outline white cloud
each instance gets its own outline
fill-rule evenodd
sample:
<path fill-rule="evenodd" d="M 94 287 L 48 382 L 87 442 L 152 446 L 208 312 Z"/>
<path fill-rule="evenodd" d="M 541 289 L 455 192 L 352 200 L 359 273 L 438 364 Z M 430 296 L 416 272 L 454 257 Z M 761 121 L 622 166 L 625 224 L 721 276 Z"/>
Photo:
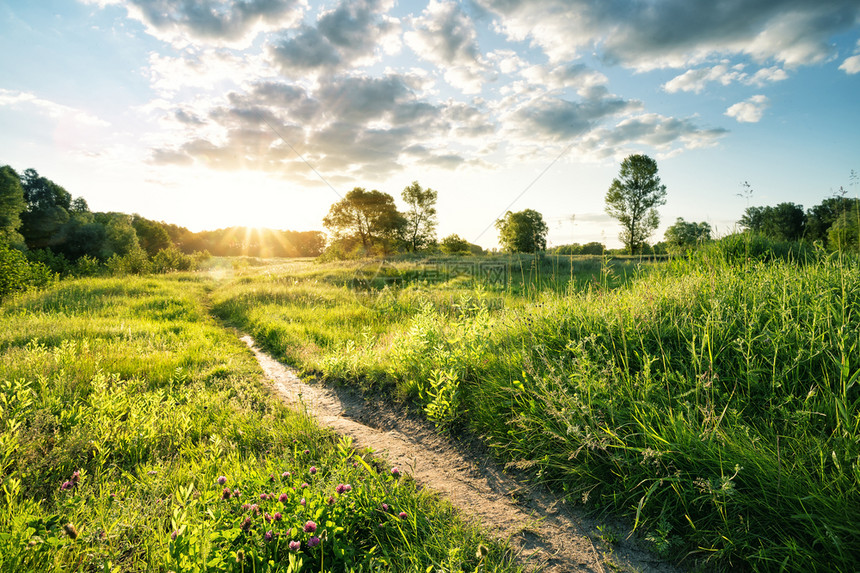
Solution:
<path fill-rule="evenodd" d="M 444 76 L 447 82 L 468 94 L 480 92 L 490 68 L 478 48 L 476 30 L 471 20 L 463 11 L 459 3 L 432 0 L 420 16 L 412 19 L 413 29 L 404 34 L 405 41 L 421 58 L 431 62 L 444 69 Z"/>
<path fill-rule="evenodd" d="M 838 69 L 845 71 L 847 74 L 852 75 L 860 72 L 860 55 L 855 55 L 845 59 Z"/>
<path fill-rule="evenodd" d="M 725 115 L 733 118 L 742 123 L 755 123 L 760 121 L 766 108 L 769 107 L 769 101 L 767 97 L 763 95 L 754 95 L 745 101 L 737 103 L 731 106 L 726 110 Z"/>
<path fill-rule="evenodd" d="M 718 83 L 724 86 L 736 83 L 760 87 L 766 84 L 784 80 L 789 77 L 783 69 L 776 66 L 758 69 L 752 76 L 742 70 L 746 67 L 742 63 L 730 67 L 729 62 L 724 62 L 717 65 L 689 70 L 667 82 L 662 87 L 667 93 L 692 92 L 698 94 L 705 90 L 709 83 Z"/>
<path fill-rule="evenodd" d="M 71 121 L 83 126 L 98 127 L 108 127 L 110 123 L 88 112 L 38 97 L 34 93 L 9 90 L 0 88 L 0 107 L 7 106 L 19 108 L 24 107 L 29 107 L 54 120 Z"/>

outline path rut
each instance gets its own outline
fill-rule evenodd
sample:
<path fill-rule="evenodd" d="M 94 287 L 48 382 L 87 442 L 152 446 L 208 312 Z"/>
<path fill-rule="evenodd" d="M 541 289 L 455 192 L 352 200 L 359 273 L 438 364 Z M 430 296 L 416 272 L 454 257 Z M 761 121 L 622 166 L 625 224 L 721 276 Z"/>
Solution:
<path fill-rule="evenodd" d="M 675 573 L 679 570 L 636 548 L 634 538 L 619 534 L 619 542 L 609 545 L 595 535 L 597 524 L 547 491 L 520 482 L 504 472 L 475 444 L 456 442 L 438 434 L 427 422 L 409 414 L 405 408 L 373 402 L 349 390 L 302 382 L 294 371 L 260 350 L 248 335 L 241 338 L 252 350 L 276 392 L 288 403 L 303 403 L 315 418 L 341 435 L 350 436 L 357 447 L 368 447 L 391 465 L 406 469 L 419 484 L 443 495 L 466 516 L 476 517 L 490 534 L 509 541 L 519 560 L 530 570 L 540 570 L 548 573 L 626 571 Z M 616 524 L 615 531 L 624 530 Z"/>

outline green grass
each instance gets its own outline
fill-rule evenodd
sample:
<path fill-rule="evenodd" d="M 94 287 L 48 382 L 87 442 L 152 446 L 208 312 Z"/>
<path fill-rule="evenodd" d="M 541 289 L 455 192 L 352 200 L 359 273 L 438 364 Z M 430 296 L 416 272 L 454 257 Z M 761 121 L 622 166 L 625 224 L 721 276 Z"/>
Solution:
<path fill-rule="evenodd" d="M 345 264 L 276 270 L 221 286 L 213 295 L 215 313 L 264 341 L 270 349 L 306 369 L 332 379 L 387 387 L 422 404 L 428 417 L 446 429 L 468 428 L 483 436 L 502 460 L 525 469 L 569 499 L 597 511 L 620 512 L 629 516 L 660 555 L 718 569 L 853 571 L 860 556 L 860 399 L 858 339 L 860 335 L 860 271 L 856 260 L 817 256 L 804 262 L 747 259 L 737 245 L 718 246 L 695 258 L 639 267 L 632 261 L 595 266 L 572 278 L 560 261 L 533 259 L 533 268 L 518 261 L 503 288 L 457 279 L 436 283 L 407 280 L 376 290 L 344 278 L 355 269 Z M 403 260 L 392 274 L 402 276 L 422 263 Z"/>
<path fill-rule="evenodd" d="M 0 570 L 5 571 L 362 571 L 413 571 L 429 567 L 472 570 L 480 565 L 488 571 L 514 571 L 503 548 L 457 518 L 451 508 L 418 489 L 409 479 L 396 479 L 370 458 L 316 425 L 304 412 L 286 408 L 262 386 L 259 367 L 236 335 L 208 316 L 208 294 L 214 283 L 206 275 L 181 274 L 158 278 L 131 277 L 69 281 L 7 301 L 0 309 L 0 502 Z M 350 484 L 350 491 L 338 491 L 338 484 Z M 490 549 L 485 557 L 478 556 L 480 546 Z"/>

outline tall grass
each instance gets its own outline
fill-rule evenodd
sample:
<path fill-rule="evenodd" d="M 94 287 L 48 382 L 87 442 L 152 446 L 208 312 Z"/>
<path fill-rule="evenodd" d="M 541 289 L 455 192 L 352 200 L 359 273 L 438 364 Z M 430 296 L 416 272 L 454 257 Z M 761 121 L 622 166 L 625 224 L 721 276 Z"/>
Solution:
<path fill-rule="evenodd" d="M 298 329 L 309 320 L 321 320 L 333 334 L 328 344 L 317 345 L 305 366 L 336 378 L 352 376 L 396 384 L 401 393 L 422 402 L 429 417 L 445 428 L 468 427 L 483 436 L 503 460 L 528 470 L 572 500 L 594 509 L 625 513 L 647 536 L 657 553 L 720 569 L 853 571 L 860 557 L 860 395 L 858 353 L 860 330 L 860 272 L 856 260 L 816 255 L 792 263 L 792 256 L 748 258 L 731 245 L 719 247 L 693 260 L 674 260 L 656 270 L 568 283 L 567 287 L 497 292 L 446 285 L 394 290 L 383 307 L 361 307 L 345 290 L 331 295 L 339 310 L 289 315 L 293 349 L 309 348 Z M 220 291 L 220 308 L 244 327 L 282 331 L 288 327 L 270 313 L 260 323 L 244 322 L 241 315 L 249 289 L 266 292 L 266 279 Z M 333 317 L 360 308 L 364 318 L 337 324 Z"/>
<path fill-rule="evenodd" d="M 47 290 L 24 295 L 0 307 L 0 519 L 0 571 L 330 571 L 363 570 L 410 571 L 432 567 L 514 571 L 500 544 L 488 542 L 475 527 L 457 519 L 452 509 L 418 490 L 412 482 L 384 471 L 364 452 L 356 452 L 348 441 L 338 441 L 302 411 L 287 409 L 264 389 L 254 358 L 236 336 L 208 317 L 209 280 L 190 274 L 159 278 L 88 279 L 63 282 Z"/>

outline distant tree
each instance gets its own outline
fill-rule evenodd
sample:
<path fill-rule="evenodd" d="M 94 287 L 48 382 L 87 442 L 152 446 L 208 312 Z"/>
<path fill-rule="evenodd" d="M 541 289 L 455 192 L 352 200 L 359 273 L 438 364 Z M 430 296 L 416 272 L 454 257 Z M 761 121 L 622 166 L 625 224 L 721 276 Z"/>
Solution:
<path fill-rule="evenodd" d="M 806 217 L 802 206 L 786 201 L 775 206 L 757 207 L 748 207 L 738 223 L 744 228 L 750 231 L 761 234 L 769 238 L 782 241 L 798 241 L 804 236 Z"/>
<path fill-rule="evenodd" d="M 505 251 L 514 253 L 518 252 L 531 253 L 546 250 L 546 237 L 548 228 L 540 212 L 529 209 L 514 213 L 509 210 L 503 218 L 496 221 L 495 225 L 499 232 L 499 242 Z"/>
<path fill-rule="evenodd" d="M 667 229 L 664 235 L 665 241 L 670 252 L 683 252 L 693 248 L 711 239 L 711 226 L 706 222 L 702 222 L 698 223 L 685 221 L 683 218 L 679 217 L 674 224 Z"/>
<path fill-rule="evenodd" d="M 659 224 L 659 216 L 655 207 L 666 204 L 666 186 L 661 184 L 656 161 L 646 155 L 630 155 L 621 162 L 619 177 L 613 180 L 605 199 L 607 213 L 618 220 L 622 227 L 622 232 L 618 235 L 630 254 L 638 253 Z"/>
<path fill-rule="evenodd" d="M 112 213 L 96 213 L 96 221 L 105 227 L 105 239 L 102 248 L 102 258 L 108 258 L 114 255 L 123 256 L 131 254 L 137 257 L 139 252 L 143 253 L 135 229 L 132 225 L 132 216 L 122 213 L 110 212 Z"/>
<path fill-rule="evenodd" d="M 849 198 L 845 196 L 846 192 L 841 188 L 835 196 L 824 199 L 821 203 L 810 208 L 806 212 L 806 222 L 804 230 L 804 238 L 810 241 L 820 241 L 826 246 L 830 246 L 829 239 L 829 231 L 832 226 L 840 217 L 843 213 L 852 212 L 860 208 L 860 201 L 856 198 Z"/>
<path fill-rule="evenodd" d="M 340 201 L 332 205 L 327 216 L 323 220 L 324 226 L 332 231 L 335 240 L 345 240 L 349 242 L 360 243 L 365 251 L 376 249 L 388 250 L 391 241 L 401 233 L 407 221 L 397 210 L 392 195 L 375 190 L 370 191 L 357 187 L 352 190 Z"/>
<path fill-rule="evenodd" d="M 456 234 L 451 234 L 440 241 L 440 248 L 444 254 L 448 254 L 455 255 L 470 254 L 471 251 L 469 242 Z"/>
<path fill-rule="evenodd" d="M 406 203 L 408 208 L 404 215 L 406 220 L 403 232 L 403 237 L 409 251 L 414 252 L 433 243 L 436 237 L 437 214 L 436 210 L 437 192 L 429 188 L 424 189 L 415 181 L 410 185 L 403 189 L 402 198 Z"/>
<path fill-rule="evenodd" d="M 174 246 L 170 239 L 167 231 L 161 223 L 149 220 L 136 214 L 132 215 L 132 225 L 136 232 L 140 246 L 151 257 L 155 255 L 161 250 L 168 249 Z"/>
<path fill-rule="evenodd" d="M 20 243 L 22 239 L 18 232 L 21 222 L 20 215 L 24 211 L 26 204 L 19 176 L 15 170 L 7 165 L 0 167 L 0 239 L 4 239 L 10 244 Z"/>

